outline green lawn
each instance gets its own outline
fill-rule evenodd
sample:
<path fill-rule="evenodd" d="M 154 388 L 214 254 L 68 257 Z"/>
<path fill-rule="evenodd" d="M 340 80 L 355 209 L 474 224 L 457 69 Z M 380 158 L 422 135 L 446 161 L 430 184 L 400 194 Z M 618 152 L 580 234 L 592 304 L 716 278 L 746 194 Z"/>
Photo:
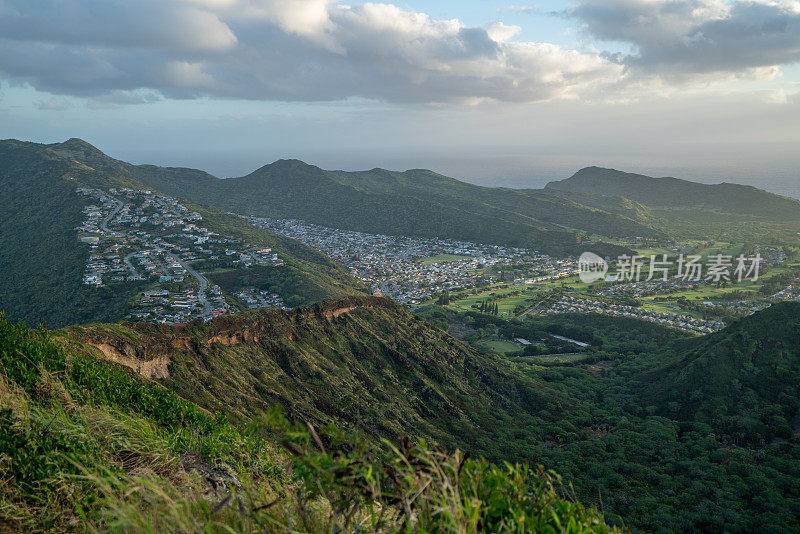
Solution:
<path fill-rule="evenodd" d="M 486 340 L 478 342 L 474 345 L 478 348 L 485 351 L 492 352 L 503 355 L 516 352 L 522 349 L 517 343 L 509 341 L 496 339 L 498 340 Z"/>
<path fill-rule="evenodd" d="M 499 315 L 512 315 L 515 307 L 521 304 L 527 306 L 526 299 L 534 298 L 541 291 L 533 286 L 523 285 L 517 285 L 502 289 L 498 289 L 494 287 L 487 288 L 479 294 L 467 296 L 466 298 L 451 302 L 450 307 L 459 311 L 473 310 L 472 305 L 487 301 L 497 302 L 498 306 Z"/>
<path fill-rule="evenodd" d="M 587 353 L 581 353 L 579 354 L 533 356 L 519 356 L 511 358 L 511 361 L 519 363 L 539 365 L 570 364 L 578 363 L 588 359 L 591 355 Z"/>
<path fill-rule="evenodd" d="M 652 256 L 659 256 L 659 257 L 665 254 L 670 257 L 675 257 L 676 253 L 670 250 L 661 248 L 636 248 L 637 254 L 648 258 Z"/>
<path fill-rule="evenodd" d="M 696 318 L 702 318 L 702 314 L 699 312 L 691 310 L 681 310 L 675 302 L 655 302 L 649 297 L 645 298 L 641 299 L 643 309 L 661 312 L 671 313 L 688 316 Z"/>
<path fill-rule="evenodd" d="M 556 280 L 538 283 L 536 285 L 543 288 L 552 289 L 564 287 L 567 289 L 579 291 L 584 290 L 590 286 L 590 284 L 586 284 L 580 281 L 579 277 L 576 275 L 570 277 Z"/>

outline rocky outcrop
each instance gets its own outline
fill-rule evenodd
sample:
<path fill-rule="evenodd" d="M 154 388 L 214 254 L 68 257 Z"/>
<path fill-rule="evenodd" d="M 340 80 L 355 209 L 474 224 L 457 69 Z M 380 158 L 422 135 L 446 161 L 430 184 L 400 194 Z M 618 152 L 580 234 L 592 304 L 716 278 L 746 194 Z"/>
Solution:
<path fill-rule="evenodd" d="M 344 298 L 321 302 L 312 306 L 292 310 L 262 309 L 252 313 L 255 317 L 248 314 L 240 314 L 216 318 L 211 323 L 212 334 L 207 339 L 207 344 L 218 343 L 228 346 L 232 346 L 244 343 L 258 343 L 265 338 L 277 336 L 286 336 L 290 341 L 295 337 L 290 328 L 285 328 L 286 323 L 296 325 L 305 320 L 320 320 L 329 322 L 360 309 L 371 309 L 375 308 L 394 309 L 398 306 L 388 298 L 378 297 L 344 297 Z"/>
<path fill-rule="evenodd" d="M 122 350 L 114 345 L 107 343 L 88 343 L 101 351 L 108 360 L 127 366 L 143 376 L 155 379 L 166 378 L 170 375 L 168 367 L 171 361 L 169 355 L 163 354 L 151 359 L 143 359 L 138 356 L 134 350 L 133 353 L 123 352 L 132 346 L 125 346 Z"/>
<path fill-rule="evenodd" d="M 126 366 L 146 377 L 156 379 L 169 378 L 169 367 L 174 351 L 198 352 L 201 345 L 208 346 L 217 343 L 229 347 L 244 344 L 260 344 L 263 340 L 283 337 L 291 341 L 304 321 L 314 320 L 330 322 L 361 309 L 380 308 L 394 310 L 399 306 L 389 299 L 382 297 L 359 297 L 353 296 L 321 302 L 309 307 L 286 310 L 267 308 L 218 317 L 206 324 L 198 320 L 184 326 L 173 326 L 144 323 L 123 323 L 124 327 L 132 330 L 140 341 L 122 335 L 115 330 L 102 326 L 78 327 L 68 332 L 70 336 L 98 349 L 104 358 Z"/>
<path fill-rule="evenodd" d="M 170 377 L 169 367 L 175 349 L 191 350 L 192 340 L 187 336 L 172 338 L 164 336 L 162 327 L 158 325 L 140 323 L 135 325 L 129 324 L 124 327 L 134 326 L 136 330 L 124 330 L 115 325 L 101 325 L 82 327 L 72 327 L 63 331 L 63 334 L 97 350 L 102 358 L 128 367 L 144 377 L 155 379 Z"/>
<path fill-rule="evenodd" d="M 398 305 L 389 299 L 384 297 L 344 297 L 344 298 L 327 301 L 322 302 L 310 307 L 293 310 L 293 314 L 290 318 L 294 323 L 301 319 L 317 318 L 331 321 L 340 316 L 362 308 L 374 308 L 395 309 Z"/>

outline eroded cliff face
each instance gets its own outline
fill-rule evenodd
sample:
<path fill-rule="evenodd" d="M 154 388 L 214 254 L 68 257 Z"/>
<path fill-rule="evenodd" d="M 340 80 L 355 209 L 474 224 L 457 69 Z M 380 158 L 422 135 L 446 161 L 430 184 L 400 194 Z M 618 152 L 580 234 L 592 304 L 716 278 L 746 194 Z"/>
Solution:
<path fill-rule="evenodd" d="M 145 377 L 155 379 L 167 378 L 169 375 L 168 367 L 171 360 L 169 354 L 160 354 L 152 358 L 140 357 L 135 351 L 131 352 L 127 350 L 130 346 L 126 346 L 121 350 L 113 344 L 100 342 L 102 343 L 89 343 L 93 346 L 100 350 L 105 357 L 109 360 L 129 367 Z"/>
<path fill-rule="evenodd" d="M 181 344 L 179 339 L 172 340 L 160 335 L 141 335 L 124 327 L 120 328 L 116 325 L 94 325 L 86 327 L 71 327 L 61 331 L 61 334 L 68 338 L 79 342 L 86 348 L 92 349 L 95 356 L 129 367 L 143 376 L 152 379 L 161 379 L 169 377 L 169 368 L 174 350 Z"/>
<path fill-rule="evenodd" d="M 379 308 L 389 310 L 396 310 L 399 306 L 385 297 L 346 297 L 339 299 L 325 301 L 309 307 L 298 308 L 293 310 L 282 310 L 271 308 L 216 318 L 209 323 L 210 332 L 206 340 L 207 344 L 220 343 L 229 347 L 245 343 L 260 343 L 264 338 L 284 337 L 291 342 L 295 336 L 292 330 L 306 320 L 318 320 L 330 323 L 335 319 L 360 309 L 368 309 Z"/>
<path fill-rule="evenodd" d="M 201 346 L 223 345 L 229 347 L 245 344 L 258 344 L 265 340 L 283 339 L 292 342 L 298 333 L 294 330 L 302 327 L 304 321 L 315 320 L 330 323 L 342 316 L 364 308 L 380 308 L 392 311 L 399 306 L 385 297 L 345 297 L 319 303 L 313 306 L 288 310 L 269 308 L 218 317 L 206 324 L 198 320 L 185 326 L 175 326 L 140 323 L 122 323 L 121 328 L 108 325 L 94 325 L 86 327 L 73 327 L 62 331 L 70 337 L 97 349 L 101 357 L 128 367 L 148 378 L 161 379 L 170 377 L 169 366 L 176 351 L 186 354 L 199 354 Z"/>
<path fill-rule="evenodd" d="M 214 413 L 223 413 L 233 421 L 250 421 L 269 416 L 277 405 L 291 419 L 321 425 L 330 423 L 359 428 L 371 435 L 396 438 L 412 434 L 460 448 L 479 439 L 492 440 L 496 417 L 513 418 L 552 403 L 551 395 L 511 366 L 483 354 L 413 314 L 387 298 L 363 296 L 323 301 L 313 306 L 291 310 L 267 308 L 218 317 L 207 323 L 196 321 L 183 326 L 132 323 L 71 327 L 60 334 L 83 344 L 84 349 L 158 381 L 181 396 Z"/>

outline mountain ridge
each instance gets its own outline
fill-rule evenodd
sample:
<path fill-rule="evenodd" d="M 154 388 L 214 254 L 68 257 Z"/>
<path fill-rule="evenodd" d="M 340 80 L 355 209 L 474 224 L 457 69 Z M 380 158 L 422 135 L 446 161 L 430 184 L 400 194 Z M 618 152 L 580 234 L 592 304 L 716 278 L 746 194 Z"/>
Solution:
<path fill-rule="evenodd" d="M 713 335 L 697 338 L 678 336 L 649 353 L 631 353 L 621 347 L 619 357 L 600 378 L 579 367 L 540 368 L 533 357 L 525 371 L 507 359 L 482 354 L 388 300 L 375 297 L 348 297 L 293 311 L 257 310 L 179 327 L 156 325 L 90 325 L 57 331 L 59 338 L 116 346 L 150 347 L 149 361 L 164 357 L 151 347 L 158 345 L 171 354 L 170 375 L 157 379 L 161 384 L 212 413 L 224 413 L 235 421 L 259 419 L 277 402 L 293 420 L 360 429 L 371 438 L 415 435 L 445 447 L 467 450 L 495 459 L 541 463 L 566 475 L 584 502 L 600 507 L 599 491 L 607 514 L 642 531 L 755 530 L 762 520 L 767 531 L 786 530 L 798 501 L 796 494 L 797 439 L 790 424 L 799 404 L 795 383 L 800 375 L 800 354 L 791 347 L 792 365 L 782 364 L 781 347 L 760 344 L 774 331 L 789 343 L 800 326 L 799 304 L 769 309 Z M 758 480 L 772 500 L 766 502 L 753 497 L 752 486 Z M 751 346 L 769 362 L 748 361 Z M 621 336 L 629 319 L 604 318 L 604 322 L 618 322 Z M 714 365 L 680 364 L 689 354 L 691 362 L 706 359 Z M 757 389 L 747 375 L 764 378 L 765 386 Z M 740 330 L 757 334 L 756 339 L 741 338 Z M 730 506 L 737 511 L 733 516 L 719 513 Z M 642 329 L 659 327 L 642 323 Z M 693 392 L 703 387 L 701 398 Z"/>
<path fill-rule="evenodd" d="M 728 183 L 702 184 L 672 177 L 656 178 L 593 166 L 582 168 L 569 178 L 548 183 L 543 189 L 518 189 L 482 186 L 464 182 L 427 169 L 389 170 L 378 167 L 361 171 L 325 170 L 297 159 L 279 159 L 240 177 L 219 178 L 195 169 L 117 163 L 142 182 L 169 194 L 247 215 L 278 218 L 294 218 L 321 225 L 362 232 L 425 237 L 436 237 L 537 249 L 555 255 L 576 255 L 588 248 L 612 256 L 632 252 L 624 247 L 603 243 L 603 238 L 639 237 L 661 238 L 666 235 L 697 239 L 705 237 L 721 240 L 738 240 L 744 237 L 734 224 L 747 223 L 763 237 L 774 236 L 776 224 L 800 225 L 800 202 L 749 186 Z M 790 230 L 780 229 L 782 243 L 794 235 Z"/>
<path fill-rule="evenodd" d="M 602 513 L 584 507 L 557 490 L 558 475 L 520 465 L 495 466 L 482 459 L 473 460 L 459 451 L 451 453 L 406 439 L 388 446 L 330 425 L 316 428 L 308 421 L 292 424 L 276 412 L 238 424 L 230 423 L 224 411 L 211 411 L 185 399 L 156 381 L 144 378 L 111 359 L 97 358 L 92 347 L 42 331 L 10 324 L 0 312 L 0 451 L 4 460 L 0 466 L 0 530 L 14 532 L 124 531 L 129 532 L 265 531 L 288 532 L 338 532 L 351 528 L 389 533 L 413 528 L 423 531 L 500 531 L 506 524 L 534 525 L 535 531 L 553 530 L 567 524 L 581 532 L 619 532 L 604 523 Z M 121 326 L 104 325 L 130 336 Z M 442 505 L 457 513 L 441 514 Z M 385 508 L 379 517 L 374 512 L 375 506 Z M 432 479 L 433 466 L 441 474 Z"/>
<path fill-rule="evenodd" d="M 569 178 L 548 183 L 545 189 L 577 193 L 585 193 L 628 198 L 652 207 L 668 207 L 673 204 L 692 206 L 705 206 L 710 208 L 743 213 L 771 218 L 791 216 L 796 218 L 800 217 L 800 200 L 790 198 L 765 191 L 750 185 L 743 185 L 723 181 L 715 184 L 700 183 L 673 177 L 652 177 L 641 174 L 624 172 L 614 169 L 591 166 L 579 170 Z"/>
<path fill-rule="evenodd" d="M 568 411 L 569 401 L 501 361 L 497 361 L 429 324 L 386 297 L 349 296 L 293 310 L 260 309 L 177 326 L 140 323 L 102 324 L 69 327 L 55 333 L 59 337 L 97 348 L 95 356 L 120 363 L 163 384 L 211 412 L 222 412 L 238 422 L 265 416 L 278 403 L 291 418 L 323 425 L 330 423 L 361 428 L 374 436 L 397 438 L 410 435 L 432 439 L 451 448 L 478 448 L 499 459 L 504 445 L 490 422 L 518 420 L 537 428 L 556 416 L 545 406 L 556 403 Z"/>
<path fill-rule="evenodd" d="M 533 194 L 505 188 L 488 188 L 466 183 L 426 170 L 410 170 L 400 173 L 383 169 L 357 172 L 327 171 L 297 160 L 280 160 L 261 167 L 242 177 L 221 179 L 196 169 L 129 164 L 104 155 L 96 148 L 79 140 L 43 146 L 52 152 L 104 171 L 125 174 L 163 193 L 247 215 L 283 218 L 299 218 L 318 224 L 365 232 L 426 237 L 438 237 L 539 249 L 556 254 L 580 254 L 585 240 L 574 228 L 601 228 L 611 235 L 658 235 L 645 221 L 636 221 L 623 212 L 613 213 L 542 193 Z M 611 253 L 627 252 L 626 248 L 596 242 L 593 248 Z M 392 178 L 391 183 L 376 177 Z"/>
<path fill-rule="evenodd" d="M 76 228 L 83 222 L 86 198 L 76 192 L 78 187 L 100 188 L 123 187 L 138 189 L 156 189 L 137 180 L 129 164 L 110 158 L 85 141 L 73 138 L 65 142 L 49 145 L 12 140 L 0 141 L 0 185 L 4 190 L 0 198 L 0 305 L 11 317 L 32 324 L 46 323 L 53 328 L 77 322 L 114 321 L 125 316 L 128 301 L 141 287 L 141 283 L 125 281 L 113 289 L 107 287 L 89 288 L 82 281 L 89 249 L 79 241 Z M 247 235 L 249 240 L 272 248 L 284 258 L 287 269 L 278 278 L 291 281 L 297 291 L 289 293 L 282 286 L 276 290 L 297 301 L 293 305 L 344 294 L 366 290 L 361 283 L 350 276 L 349 271 L 312 248 L 262 229 L 257 229 L 238 218 L 214 207 L 191 204 L 213 228 L 227 235 Z"/>
<path fill-rule="evenodd" d="M 639 377 L 642 382 L 641 393 L 646 402 L 658 405 L 662 411 L 687 420 L 695 420 L 715 424 L 717 431 L 738 435 L 747 440 L 789 438 L 797 433 L 793 428 L 800 419 L 800 402 L 795 394 L 796 387 L 787 383 L 786 376 L 800 376 L 800 348 L 796 345 L 800 336 L 800 302 L 782 302 L 748 317 L 742 318 L 719 332 L 711 334 L 680 350 Z M 776 412 L 770 407 L 780 405 L 782 409 Z"/>

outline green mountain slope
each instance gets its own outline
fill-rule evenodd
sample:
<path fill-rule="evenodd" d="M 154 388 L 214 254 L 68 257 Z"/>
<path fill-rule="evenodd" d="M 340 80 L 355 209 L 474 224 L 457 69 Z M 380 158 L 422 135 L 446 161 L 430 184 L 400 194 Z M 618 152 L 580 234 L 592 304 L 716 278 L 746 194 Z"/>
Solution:
<path fill-rule="evenodd" d="M 213 411 L 227 413 L 239 421 L 266 414 L 274 404 L 281 404 L 293 418 L 323 424 L 331 422 L 364 429 L 372 435 L 396 439 L 410 434 L 427 438 L 450 447 L 478 451 L 496 459 L 517 457 L 527 439 L 542 439 L 558 416 L 553 407 L 568 411 L 570 403 L 502 362 L 495 361 L 418 318 L 386 298 L 350 297 L 290 311 L 266 309 L 217 318 L 206 325 L 192 324 L 182 328 L 142 324 L 72 327 L 63 334 L 99 348 L 106 356 L 156 376 L 182 396 Z M 520 432 L 511 431 L 516 425 L 527 430 Z"/>
<path fill-rule="evenodd" d="M 778 303 L 762 312 L 741 320 L 722 331 L 708 336 L 664 360 L 641 376 L 642 393 L 648 404 L 657 405 L 663 413 L 681 420 L 691 420 L 711 424 L 716 430 L 750 442 L 793 437 L 800 421 L 800 397 L 798 390 L 800 373 L 800 302 Z"/>
<path fill-rule="evenodd" d="M 262 310 L 218 318 L 210 323 L 175 327 L 148 325 L 95 325 L 66 329 L 58 335 L 94 347 L 91 353 L 140 369 L 185 398 L 213 412 L 224 412 L 237 422 L 261 417 L 277 402 L 295 419 L 362 429 L 372 438 L 414 435 L 492 458 L 540 463 L 564 474 L 582 501 L 605 509 L 610 521 L 645 531 L 786 531 L 800 500 L 791 489 L 800 481 L 798 440 L 786 426 L 798 414 L 795 337 L 800 319 L 796 305 L 777 306 L 714 335 L 693 339 L 651 324 L 623 319 L 564 316 L 563 324 L 599 342 L 597 355 L 606 361 L 600 378 L 579 367 L 540 367 L 534 358 L 509 360 L 479 353 L 383 298 L 363 297 L 323 302 L 314 307 L 290 311 Z M 767 502 L 750 491 L 755 484 L 769 498 Z M 754 359 L 739 357 L 752 348 Z M 519 333 L 526 325 L 508 326 Z M 541 319 L 549 324 L 560 318 Z"/>
<path fill-rule="evenodd" d="M 547 184 L 546 189 L 579 193 L 585 193 L 627 198 L 652 207 L 702 206 L 718 211 L 758 216 L 773 220 L 800 220 L 800 201 L 774 194 L 749 186 L 727 183 L 708 185 L 670 177 L 657 178 L 598 167 L 587 167 L 579 171 L 569 178 Z"/>
<path fill-rule="evenodd" d="M 44 323 L 54 327 L 72 323 L 96 320 L 112 321 L 124 315 L 127 298 L 136 290 L 135 284 L 124 284 L 116 292 L 106 288 L 93 289 L 83 284 L 82 279 L 89 248 L 78 242 L 76 227 L 82 222 L 85 199 L 75 191 L 81 181 L 98 179 L 91 171 L 71 161 L 63 159 L 32 143 L 0 142 L 0 272 L 0 308 L 11 316 L 33 324 Z"/>
<path fill-rule="evenodd" d="M 783 243 L 795 236 L 800 224 L 800 201 L 765 192 L 753 187 L 727 183 L 708 185 L 672 178 L 656 178 L 595 167 L 584 168 L 566 180 L 549 183 L 543 190 L 480 187 L 421 169 L 398 172 L 376 169 L 358 172 L 326 171 L 296 160 L 282 160 L 263 167 L 244 177 L 219 180 L 199 170 L 136 167 L 139 179 L 165 191 L 235 211 L 258 216 L 299 218 L 318 224 L 369 232 L 443 237 L 538 248 L 551 253 L 573 253 L 584 248 L 576 234 L 616 237 L 675 237 Z M 622 252 L 601 245 L 604 253 Z"/>
<path fill-rule="evenodd" d="M 82 210 L 88 201 L 76 192 L 77 187 L 109 188 L 113 187 L 148 188 L 130 173 L 130 166 L 107 157 L 87 143 L 74 139 L 64 143 L 45 145 L 8 140 L 0 142 L 0 247 L 0 306 L 14 319 L 22 319 L 30 324 L 45 323 L 53 327 L 93 321 L 113 321 L 125 316 L 129 298 L 143 287 L 141 282 L 126 282 L 110 287 L 93 288 L 83 284 L 82 277 L 89 251 L 88 246 L 79 242 L 77 229 L 84 217 Z M 320 253 L 293 240 L 277 236 L 268 231 L 254 228 L 237 218 L 215 208 L 192 206 L 203 215 L 209 229 L 270 247 L 286 260 L 286 269 L 265 274 L 271 287 L 293 305 L 361 291 L 362 287 L 346 270 Z"/>
<path fill-rule="evenodd" d="M 608 211 L 587 206 L 541 191 L 482 187 L 469 184 L 425 170 L 412 170 L 401 173 L 377 169 L 361 172 L 326 171 L 297 160 L 280 160 L 239 178 L 219 179 L 201 170 L 129 164 L 109 157 L 79 138 L 48 146 L 54 153 L 108 174 L 136 180 L 162 193 L 246 215 L 303 219 L 313 223 L 366 232 L 456 239 L 534 248 L 556 254 L 578 254 L 586 248 L 578 234 L 582 231 L 617 237 L 630 235 L 651 236 L 660 234 L 650 228 L 646 219 L 633 219 L 629 215 L 639 215 L 621 205 Z M 592 248 L 611 254 L 625 252 L 623 248 L 605 244 L 594 244 Z"/>
<path fill-rule="evenodd" d="M 279 418 L 233 425 L 219 412 L 209 412 L 121 366 L 94 358 L 89 347 L 52 338 L 48 333 L 11 325 L 0 313 L 0 530 L 11 532 L 344 532 L 455 532 L 562 531 L 565 524 L 574 533 L 613 532 L 596 510 L 585 508 L 565 495 L 555 474 L 521 465 L 496 465 L 406 441 L 385 448 L 362 437 L 347 436 L 334 428 L 293 427 Z"/>
<path fill-rule="evenodd" d="M 361 172 L 326 171 L 296 160 L 280 160 L 239 178 L 216 179 L 201 171 L 143 166 L 130 170 L 138 179 L 164 192 L 248 215 L 284 218 L 299 218 L 318 224 L 365 232 L 447 238 L 535 248 L 554 253 L 574 253 L 581 249 L 575 229 L 612 236 L 657 235 L 644 221 L 631 219 L 623 208 L 613 213 L 590 207 L 539 191 L 481 187 L 465 183 L 425 170 L 395 172 L 378 169 Z"/>
<path fill-rule="evenodd" d="M 614 211 L 621 202 L 630 202 L 635 212 L 628 215 L 633 218 L 644 217 L 652 227 L 671 237 L 695 239 L 761 243 L 779 245 L 797 242 L 797 233 L 800 228 L 800 201 L 766 192 L 755 187 L 726 183 L 706 185 L 673 178 L 656 178 L 596 167 L 589 167 L 579 171 L 568 179 L 547 184 L 545 191 L 600 209 Z"/>
<path fill-rule="evenodd" d="M 800 503 L 796 490 L 800 476 L 800 443 L 774 415 L 789 421 L 797 412 L 795 335 L 800 319 L 796 305 L 776 307 L 711 336 L 692 338 L 649 323 L 605 317 L 553 316 L 519 324 L 509 323 L 510 335 L 533 335 L 533 328 L 549 332 L 559 324 L 572 330 L 558 330 L 591 342 L 590 354 L 600 367 L 537 364 L 537 357 L 508 359 L 479 353 L 384 298 L 348 297 L 290 311 L 257 310 L 176 327 L 147 324 L 88 325 L 60 330 L 55 338 L 70 349 L 133 369 L 210 413 L 223 413 L 237 425 L 256 425 L 277 402 L 293 420 L 363 429 L 367 441 L 413 435 L 491 458 L 542 464 L 563 474 L 582 502 L 604 509 L 610 522 L 643 531 L 790 532 Z M 741 420 L 761 420 L 762 425 L 730 425 Z M 714 355 L 712 365 L 699 364 L 708 355 Z M 753 359 L 739 358 L 752 347 Z M 323 437 L 324 447 L 339 441 Z M 306 444 L 314 449 L 314 439 L 306 436 Z M 745 380 L 747 373 L 765 380 Z"/>

